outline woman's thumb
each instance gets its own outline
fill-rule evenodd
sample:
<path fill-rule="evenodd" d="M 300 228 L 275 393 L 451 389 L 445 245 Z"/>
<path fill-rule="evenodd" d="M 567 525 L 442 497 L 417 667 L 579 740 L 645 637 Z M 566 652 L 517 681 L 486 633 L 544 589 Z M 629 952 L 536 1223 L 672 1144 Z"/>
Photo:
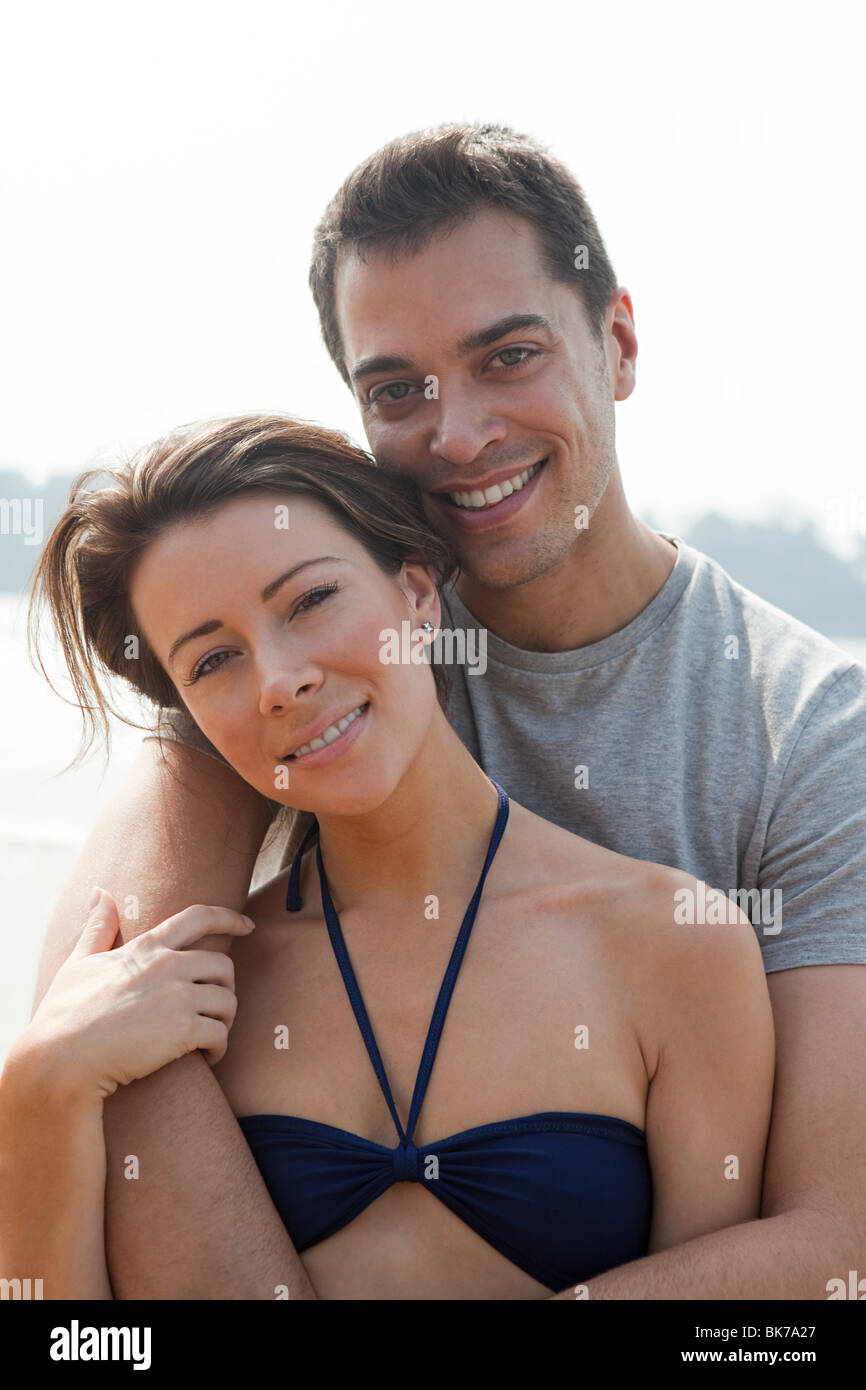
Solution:
<path fill-rule="evenodd" d="M 88 914 L 85 924 L 75 948 L 72 954 L 77 956 L 94 954 L 111 949 L 119 927 L 116 904 L 111 894 L 105 890 L 95 887 L 90 901 Z"/>

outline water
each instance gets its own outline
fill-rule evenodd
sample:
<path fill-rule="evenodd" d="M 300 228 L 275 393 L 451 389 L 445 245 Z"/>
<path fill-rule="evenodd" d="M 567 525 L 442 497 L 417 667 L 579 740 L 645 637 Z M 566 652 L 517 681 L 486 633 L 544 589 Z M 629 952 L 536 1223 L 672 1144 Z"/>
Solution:
<path fill-rule="evenodd" d="M 80 770 L 56 776 L 77 751 L 82 722 L 78 708 L 63 703 L 28 659 L 25 642 L 26 603 L 16 595 L 0 594 L 0 768 L 4 793 L 0 805 L 0 846 L 11 844 L 81 845 L 100 802 L 118 783 L 133 760 L 142 735 L 117 721 L 112 721 L 112 759 L 103 784 L 102 779 L 103 760 L 92 756 Z M 60 685 L 65 667 L 56 659 L 46 663 L 54 682 L 71 698 L 68 681 Z M 137 705 L 130 698 L 123 712 L 133 715 Z"/>
<path fill-rule="evenodd" d="M 93 755 L 78 770 L 55 776 L 73 757 L 79 744 L 81 718 L 77 709 L 63 703 L 29 662 L 25 642 L 26 605 L 16 594 L 0 594 L 0 815 L 0 881 L 4 908 L 0 924 L 0 1060 L 29 1019 L 41 943 L 53 906 L 99 812 L 134 762 L 142 735 L 114 720 L 112 727 L 112 757 L 107 773 L 103 776 L 104 759 Z M 56 684 L 64 666 L 56 660 L 47 664 Z M 136 706 L 130 701 L 124 712 L 132 713 Z"/>
<path fill-rule="evenodd" d="M 81 727 L 79 710 L 62 702 L 28 661 L 24 637 L 26 604 L 17 594 L 0 594 L 0 771 L 3 789 L 0 804 L 0 876 L 4 905 L 0 929 L 0 1059 L 28 1019 L 42 938 L 55 902 L 101 809 L 124 779 L 139 751 L 142 734 L 116 721 L 112 722 L 112 755 L 107 771 L 98 752 L 76 769 L 56 776 L 77 751 Z M 833 638 L 839 646 L 866 665 L 866 639 Z M 57 685 L 65 668 L 57 659 L 48 666 Z M 133 717 L 138 707 L 132 699 L 125 701 L 124 712 Z"/>

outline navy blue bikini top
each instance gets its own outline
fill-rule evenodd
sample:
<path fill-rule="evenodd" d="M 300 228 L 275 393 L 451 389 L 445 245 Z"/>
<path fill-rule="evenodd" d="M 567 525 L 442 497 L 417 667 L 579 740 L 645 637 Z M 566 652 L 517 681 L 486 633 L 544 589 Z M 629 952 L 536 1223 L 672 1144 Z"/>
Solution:
<path fill-rule="evenodd" d="M 416 1147 L 413 1140 L 449 1003 L 489 870 L 508 817 L 508 795 L 494 782 L 499 798 L 498 812 L 483 869 L 459 931 L 431 1019 L 405 1131 L 402 1126 L 328 888 L 319 845 L 316 850 L 324 913 L 330 939 L 366 1048 L 400 1140 L 392 1150 L 345 1130 L 305 1118 L 265 1113 L 237 1118 L 274 1202 L 298 1252 L 315 1245 L 349 1224 L 396 1181 L 417 1181 L 507 1259 L 556 1292 L 646 1254 L 653 1196 L 644 1131 L 627 1121 L 605 1115 L 552 1111 L 486 1124 Z M 298 911 L 301 858 L 315 822 L 297 851 L 291 868 L 286 901 L 287 911 Z"/>

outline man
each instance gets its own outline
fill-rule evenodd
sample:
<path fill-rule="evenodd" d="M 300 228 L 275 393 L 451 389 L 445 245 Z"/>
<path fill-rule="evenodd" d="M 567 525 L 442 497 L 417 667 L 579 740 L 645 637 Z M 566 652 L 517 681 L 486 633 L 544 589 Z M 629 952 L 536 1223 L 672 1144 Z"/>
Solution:
<path fill-rule="evenodd" d="M 615 278 L 591 212 L 571 174 L 535 143 L 499 126 L 451 126 L 395 140 L 349 176 L 317 230 L 310 280 L 328 350 L 354 395 L 377 463 L 416 476 L 430 517 L 457 543 L 464 574 L 444 599 L 443 627 L 487 634 L 487 671 L 456 667 L 449 718 L 482 767 L 528 808 L 621 853 L 681 867 L 729 896 L 745 891 L 762 950 L 776 1026 L 777 1072 L 761 1220 L 732 1227 L 620 1267 L 588 1282 L 590 1299 L 819 1299 L 833 1280 L 866 1263 L 866 1134 L 860 1061 L 866 1041 L 866 923 L 866 671 L 828 642 L 742 588 L 679 538 L 655 533 L 631 515 L 615 453 L 614 404 L 633 391 L 637 348 L 631 299 Z M 121 1091 L 107 1104 L 109 1264 L 118 1297 L 272 1296 L 273 1286 L 289 1282 L 291 1297 L 313 1297 L 221 1091 L 196 1053 Z M 71 945 L 93 882 L 122 898 L 135 882 L 141 931 L 194 901 L 242 909 L 270 811 L 183 717 L 176 717 L 164 765 L 152 740 L 94 833 L 55 912 L 44 953 L 40 994 Z M 724 930 L 701 902 L 677 904 L 685 930 Z M 143 1180 L 124 1186 L 120 1160 L 137 1153 Z M 295 835 L 270 867 L 288 862 Z"/>

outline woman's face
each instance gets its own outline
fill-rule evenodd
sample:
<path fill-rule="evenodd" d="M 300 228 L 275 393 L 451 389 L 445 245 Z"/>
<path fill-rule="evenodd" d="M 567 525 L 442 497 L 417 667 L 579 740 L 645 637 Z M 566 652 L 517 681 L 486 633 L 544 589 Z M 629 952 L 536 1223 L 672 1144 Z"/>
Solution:
<path fill-rule="evenodd" d="M 338 525 L 327 510 L 311 497 L 261 492 L 228 501 L 208 518 L 173 524 L 144 551 L 131 576 L 130 599 L 140 627 L 199 728 L 245 780 L 274 801 L 318 813 L 359 814 L 383 804 L 422 747 L 438 708 L 432 669 L 425 663 L 386 664 L 380 660 L 381 632 L 408 620 L 413 634 L 427 618 L 438 628 L 441 608 L 428 568 L 407 563 L 395 577 L 384 575 L 362 544 Z M 299 754 L 298 750 L 328 729 L 327 747 Z M 338 739 L 331 728 L 347 716 L 355 716 Z"/>

